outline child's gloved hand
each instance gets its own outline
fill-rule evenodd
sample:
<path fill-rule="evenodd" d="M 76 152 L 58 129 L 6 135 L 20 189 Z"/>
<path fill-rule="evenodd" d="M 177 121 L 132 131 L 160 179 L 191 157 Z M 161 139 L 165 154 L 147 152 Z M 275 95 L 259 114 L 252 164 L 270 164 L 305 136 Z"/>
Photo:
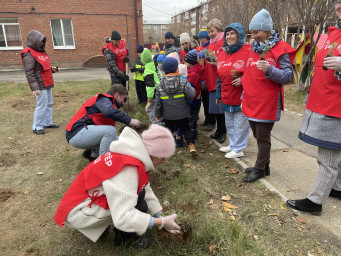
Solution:
<path fill-rule="evenodd" d="M 177 214 L 173 214 L 168 216 L 162 217 L 161 216 L 162 221 L 162 225 L 158 228 L 160 229 L 164 228 L 167 231 L 174 234 L 179 234 L 181 233 L 180 229 L 181 229 L 175 222 L 175 220 L 177 216 Z"/>
<path fill-rule="evenodd" d="M 202 51 L 198 53 L 198 58 L 200 59 L 204 59 L 205 58 L 205 54 L 204 51 Z"/>

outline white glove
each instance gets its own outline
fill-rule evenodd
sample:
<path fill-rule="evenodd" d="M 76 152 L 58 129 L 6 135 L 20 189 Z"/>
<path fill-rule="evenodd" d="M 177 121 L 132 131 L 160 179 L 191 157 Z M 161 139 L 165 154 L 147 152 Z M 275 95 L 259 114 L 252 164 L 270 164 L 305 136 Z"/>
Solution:
<path fill-rule="evenodd" d="M 175 222 L 175 220 L 177 216 L 177 214 L 173 214 L 168 216 L 162 217 L 161 216 L 162 221 L 162 225 L 158 228 L 160 229 L 164 228 L 167 231 L 174 234 L 179 234 L 181 233 L 180 229 L 181 229 Z"/>
<path fill-rule="evenodd" d="M 134 127 L 139 128 L 141 126 L 141 122 L 139 120 L 135 119 L 131 119 L 131 122 L 128 124 L 131 126 L 136 126 Z"/>
<path fill-rule="evenodd" d="M 323 63 L 324 66 L 329 69 L 337 71 L 341 71 L 341 57 L 337 57 L 335 56 L 333 57 L 329 57 L 325 58 L 324 62 Z"/>

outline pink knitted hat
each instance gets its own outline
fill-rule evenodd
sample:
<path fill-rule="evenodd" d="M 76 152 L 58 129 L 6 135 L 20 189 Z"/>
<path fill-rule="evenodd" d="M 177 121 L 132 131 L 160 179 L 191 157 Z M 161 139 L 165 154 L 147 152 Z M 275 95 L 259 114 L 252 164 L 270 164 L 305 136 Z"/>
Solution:
<path fill-rule="evenodd" d="M 172 156 L 174 154 L 175 150 L 175 143 L 174 138 L 172 134 L 168 129 L 156 124 L 152 124 L 149 128 L 149 129 L 144 131 L 141 136 L 145 147 L 149 155 L 152 156 L 160 158 L 168 158 Z"/>

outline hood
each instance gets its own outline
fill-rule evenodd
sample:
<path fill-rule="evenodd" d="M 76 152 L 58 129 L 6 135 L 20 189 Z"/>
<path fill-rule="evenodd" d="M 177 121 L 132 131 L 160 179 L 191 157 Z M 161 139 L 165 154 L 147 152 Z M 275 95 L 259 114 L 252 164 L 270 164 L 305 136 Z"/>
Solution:
<path fill-rule="evenodd" d="M 202 64 L 196 63 L 198 64 L 193 65 L 191 68 L 187 69 L 188 74 L 190 77 L 190 74 L 195 73 L 200 74 L 198 75 L 202 75 L 203 74 L 205 69 L 204 66 L 200 65 Z"/>
<path fill-rule="evenodd" d="M 112 142 L 110 146 L 110 150 L 111 152 L 120 154 L 127 155 L 134 157 L 138 159 L 145 165 L 146 171 L 153 170 L 154 170 L 154 166 L 150 157 L 145 147 L 141 138 L 136 131 L 128 127 L 125 127 L 121 133 L 118 140 Z"/>
<path fill-rule="evenodd" d="M 32 30 L 28 33 L 27 40 L 27 47 L 29 47 L 35 50 L 39 51 L 40 49 L 41 42 L 44 42 L 44 48 L 42 49 L 45 49 L 46 38 L 43 34 L 38 31 L 34 30 Z"/>
<path fill-rule="evenodd" d="M 141 58 L 141 62 L 145 65 L 153 61 L 152 54 L 148 49 L 145 49 L 142 53 L 140 57 Z"/>
<path fill-rule="evenodd" d="M 233 23 L 229 25 L 225 28 L 224 35 L 224 42 L 223 47 L 227 46 L 226 37 L 226 30 L 229 28 L 231 28 L 237 31 L 239 40 L 237 45 L 241 45 L 240 46 L 244 45 L 245 40 L 244 42 L 245 34 L 244 29 L 242 25 L 243 24 L 237 23 Z"/>
<path fill-rule="evenodd" d="M 163 76 L 162 81 L 161 79 L 160 85 L 164 90 L 167 94 L 175 94 L 180 86 L 181 86 L 181 82 L 180 75 L 165 75 L 167 76 Z"/>

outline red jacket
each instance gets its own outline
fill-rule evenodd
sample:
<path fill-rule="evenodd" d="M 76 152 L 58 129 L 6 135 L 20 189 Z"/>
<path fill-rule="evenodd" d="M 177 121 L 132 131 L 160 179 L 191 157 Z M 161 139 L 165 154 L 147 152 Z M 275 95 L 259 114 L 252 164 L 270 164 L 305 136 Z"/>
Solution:
<path fill-rule="evenodd" d="M 93 196 L 89 196 L 88 191 L 89 190 L 96 187 L 106 180 L 115 176 L 126 166 L 134 166 L 137 168 L 138 176 L 138 188 L 137 195 L 149 183 L 149 173 L 145 171 L 145 167 L 141 161 L 131 156 L 123 155 L 110 152 L 104 154 L 95 160 L 82 170 L 70 186 L 66 192 L 59 205 L 54 218 L 55 221 L 61 228 L 67 216 L 72 209 L 89 197 L 91 197 L 90 208 L 93 202 L 105 209 L 109 209 L 107 199 L 105 195 L 97 196 L 94 191 Z"/>
<path fill-rule="evenodd" d="M 208 91 L 208 92 L 216 90 L 217 72 L 217 67 L 206 62 L 205 63 L 205 71 L 204 76 Z M 219 52 L 223 49 L 221 48 L 224 42 L 224 41 L 223 37 L 219 42 L 213 44 L 209 44 L 206 48 L 208 52 L 211 52 L 217 56 L 219 55 Z"/>
<path fill-rule="evenodd" d="M 92 115 L 88 115 L 87 112 L 87 108 L 88 108 L 95 104 L 97 100 L 99 95 L 102 95 L 109 98 L 112 98 L 114 108 L 117 109 L 116 105 L 114 103 L 114 97 L 108 94 L 101 93 L 94 96 L 87 100 L 81 107 L 77 112 L 71 119 L 66 128 L 67 131 L 71 131 L 73 125 L 79 120 L 85 116 L 88 116 L 89 119 L 92 119 L 95 125 L 110 125 L 115 126 L 115 121 L 106 117 L 101 113 L 97 113 Z"/>
<path fill-rule="evenodd" d="M 242 101 L 242 113 L 249 118 L 264 120 L 276 120 L 277 116 L 278 93 L 281 92 L 282 97 L 282 101 L 281 109 L 284 110 L 284 91 L 283 86 L 276 83 L 265 77 L 265 73 L 256 66 L 257 61 L 261 58 L 259 54 L 251 50 L 250 49 L 250 54 L 244 74 L 241 80 L 244 90 Z M 295 55 L 295 49 L 283 41 L 279 41 L 265 56 L 265 60 L 269 62 L 273 66 L 280 68 L 278 61 L 279 57 L 284 54 L 289 54 L 291 63 L 293 63 Z"/>
<path fill-rule="evenodd" d="M 187 69 L 188 75 L 187 79 L 190 84 L 194 87 L 196 92 L 196 97 L 195 95 L 194 99 L 197 99 L 200 94 L 201 90 L 202 83 L 204 70 L 205 68 L 201 65 L 198 63 L 194 65 L 191 68 Z"/>
<path fill-rule="evenodd" d="M 42 71 L 40 71 L 41 76 L 43 80 L 44 86 L 46 87 L 50 86 L 54 84 L 50 62 L 48 55 L 44 52 L 37 51 L 29 47 L 26 47 L 21 53 L 21 60 L 23 63 L 23 54 L 30 52 L 30 53 L 37 62 L 41 64 L 43 68 Z"/>
<path fill-rule="evenodd" d="M 244 72 L 248 58 L 249 53 L 250 49 L 250 45 L 244 45 L 236 52 L 231 54 L 227 54 L 224 50 L 219 53 L 217 64 L 217 74 L 221 82 L 221 100 L 223 104 L 230 105 L 241 105 L 241 95 L 243 91 L 243 87 L 241 86 L 237 87 L 232 85 L 233 79 L 240 77 Z"/>
<path fill-rule="evenodd" d="M 334 75 L 335 71 L 333 70 L 328 70 L 326 71 L 322 69 L 324 59 L 329 52 L 331 47 L 331 43 L 336 43 L 340 44 L 332 51 L 332 56 L 341 56 L 341 35 L 340 30 L 335 27 L 329 27 L 328 38 L 323 47 L 316 55 L 315 64 L 314 75 L 313 80 L 311 85 L 307 104 L 306 108 L 312 111 L 316 112 L 320 114 L 325 115 L 341 118 L 341 84 Z"/>

